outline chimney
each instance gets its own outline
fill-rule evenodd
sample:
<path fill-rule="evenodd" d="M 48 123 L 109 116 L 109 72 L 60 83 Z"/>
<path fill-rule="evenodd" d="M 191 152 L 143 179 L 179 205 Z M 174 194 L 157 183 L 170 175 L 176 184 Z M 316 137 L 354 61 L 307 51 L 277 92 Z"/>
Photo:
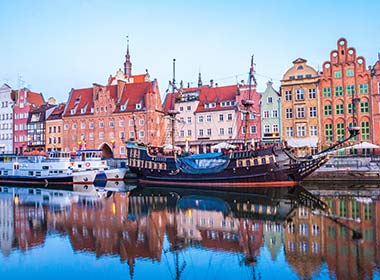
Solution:
<path fill-rule="evenodd" d="M 210 88 L 213 88 L 214 84 L 214 80 L 212 78 L 210 81 Z"/>

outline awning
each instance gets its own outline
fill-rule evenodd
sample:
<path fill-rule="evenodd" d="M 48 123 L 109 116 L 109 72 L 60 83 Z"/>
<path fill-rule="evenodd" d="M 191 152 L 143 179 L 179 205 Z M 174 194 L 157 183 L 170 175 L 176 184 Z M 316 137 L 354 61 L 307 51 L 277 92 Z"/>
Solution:
<path fill-rule="evenodd" d="M 313 137 L 309 137 L 307 138 L 298 138 L 300 139 L 295 138 L 287 139 L 287 142 L 288 146 L 293 147 L 310 147 L 317 148 L 318 138 Z"/>

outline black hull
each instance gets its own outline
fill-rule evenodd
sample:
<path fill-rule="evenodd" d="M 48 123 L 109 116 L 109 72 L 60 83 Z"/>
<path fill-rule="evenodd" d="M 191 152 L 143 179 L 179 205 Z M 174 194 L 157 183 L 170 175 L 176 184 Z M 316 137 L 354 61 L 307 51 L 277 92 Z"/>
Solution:
<path fill-rule="evenodd" d="M 154 157 L 147 153 L 145 149 L 131 148 L 128 151 L 129 167 L 131 172 L 135 173 L 140 184 L 148 186 L 155 186 L 186 187 L 205 189 L 219 189 L 232 188 L 245 189 L 261 187 L 290 187 L 299 185 L 301 180 L 327 161 L 327 157 L 322 157 L 314 160 L 306 161 L 277 160 L 280 156 L 271 149 L 265 149 L 258 151 L 236 152 L 230 156 L 228 165 L 220 171 L 207 173 L 203 172 L 195 173 L 183 172 L 176 164 L 176 159 L 173 157 Z"/>

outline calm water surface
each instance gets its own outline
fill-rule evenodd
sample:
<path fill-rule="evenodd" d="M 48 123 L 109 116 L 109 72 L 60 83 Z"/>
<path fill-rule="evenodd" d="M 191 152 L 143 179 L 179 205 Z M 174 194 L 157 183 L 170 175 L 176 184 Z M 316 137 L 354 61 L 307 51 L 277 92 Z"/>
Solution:
<path fill-rule="evenodd" d="M 71 277 L 87 279 L 319 279 L 379 279 L 380 245 L 380 188 L 376 186 L 311 186 L 291 188 L 261 188 L 248 193 L 226 192 L 203 192 L 187 190 L 136 188 L 117 188 L 86 193 L 55 190 L 0 187 L 0 279 L 19 279 L 26 277 L 37 279 L 67 279 Z"/>

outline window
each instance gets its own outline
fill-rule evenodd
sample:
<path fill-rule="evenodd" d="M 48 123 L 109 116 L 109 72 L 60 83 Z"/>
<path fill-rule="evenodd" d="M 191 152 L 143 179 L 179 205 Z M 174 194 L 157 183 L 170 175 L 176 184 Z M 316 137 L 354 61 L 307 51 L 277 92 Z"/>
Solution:
<path fill-rule="evenodd" d="M 308 90 L 308 95 L 309 99 L 315 99 L 316 97 L 316 88 L 313 88 Z"/>
<path fill-rule="evenodd" d="M 207 115 L 206 117 L 206 121 L 209 122 L 211 122 L 212 118 L 211 119 L 211 115 Z"/>
<path fill-rule="evenodd" d="M 99 134 L 99 139 L 104 139 L 104 134 L 105 133 L 101 132 Z"/>
<path fill-rule="evenodd" d="M 338 140 L 343 139 L 345 135 L 344 124 L 345 123 L 337 123 L 336 127 L 337 137 Z"/>
<path fill-rule="evenodd" d="M 219 116 L 219 121 L 223 121 L 224 120 L 224 116 L 225 115 L 221 114 Z"/>
<path fill-rule="evenodd" d="M 272 127 L 272 131 L 275 132 L 279 132 L 279 128 L 278 124 L 273 124 Z"/>
<path fill-rule="evenodd" d="M 348 69 L 346 69 L 346 76 L 349 77 L 353 77 L 354 75 L 354 69 L 350 68 Z"/>
<path fill-rule="evenodd" d="M 323 96 L 326 97 L 331 97 L 331 88 L 330 87 L 326 87 L 324 88 L 323 89 Z"/>
<path fill-rule="evenodd" d="M 124 127 L 125 125 L 125 121 L 124 120 L 120 120 L 119 123 L 119 127 Z"/>
<path fill-rule="evenodd" d="M 268 97 L 267 99 L 267 103 L 273 103 L 273 98 L 272 97 Z"/>
<path fill-rule="evenodd" d="M 336 86 L 335 89 L 335 96 L 343 96 L 343 87 L 341 86 Z"/>
<path fill-rule="evenodd" d="M 119 136 L 120 139 L 124 139 L 125 138 L 125 134 L 124 131 L 120 131 Z"/>
<path fill-rule="evenodd" d="M 286 111 L 286 118 L 289 119 L 293 118 L 293 115 L 292 108 L 287 108 Z"/>
<path fill-rule="evenodd" d="M 296 92 L 296 100 L 304 100 L 304 89 L 297 89 Z"/>
<path fill-rule="evenodd" d="M 303 75 L 297 75 L 297 79 L 303 79 Z"/>
<path fill-rule="evenodd" d="M 317 117 L 317 108 L 315 107 L 309 107 L 309 116 L 312 117 Z"/>
<path fill-rule="evenodd" d="M 362 94 L 367 94 L 368 92 L 368 84 L 359 84 L 359 93 Z"/>
<path fill-rule="evenodd" d="M 192 135 L 192 131 L 190 130 L 187 131 L 187 136 L 191 136 Z"/>
<path fill-rule="evenodd" d="M 102 122 L 99 123 L 99 128 L 104 128 L 104 123 Z"/>
<path fill-rule="evenodd" d="M 142 138 L 145 136 L 145 132 L 143 131 L 139 131 L 139 137 Z"/>
<path fill-rule="evenodd" d="M 187 123 L 190 124 L 191 124 L 192 120 L 192 118 L 191 117 L 187 117 Z"/>
<path fill-rule="evenodd" d="M 264 125 L 264 132 L 266 133 L 270 133 L 271 132 L 270 129 L 270 125 Z"/>
<path fill-rule="evenodd" d="M 92 129 L 94 128 L 94 123 L 92 122 L 89 123 L 89 128 Z"/>
<path fill-rule="evenodd" d="M 257 133 L 257 129 L 256 126 L 251 126 L 250 129 L 250 133 L 253 134 Z"/>
<path fill-rule="evenodd" d="M 138 110 L 142 108 L 142 105 L 139 103 L 138 102 L 135 106 L 136 110 Z"/>
<path fill-rule="evenodd" d="M 227 120 L 230 121 L 232 120 L 232 115 L 230 112 L 227 116 Z"/>
<path fill-rule="evenodd" d="M 273 118 L 277 118 L 278 116 L 278 110 L 272 110 L 272 116 Z"/>
<path fill-rule="evenodd" d="M 300 118 L 305 118 L 305 107 L 298 107 L 296 108 L 297 112 L 297 116 L 298 120 Z"/>
<path fill-rule="evenodd" d="M 220 128 L 219 130 L 219 134 L 222 135 L 224 135 L 224 128 Z"/>
<path fill-rule="evenodd" d="M 330 142 L 333 141 L 333 133 L 332 124 L 325 124 L 325 140 L 326 142 Z"/>
<path fill-rule="evenodd" d="M 85 129 L 86 127 L 86 126 L 85 122 L 82 122 L 81 125 L 81 129 Z"/>
<path fill-rule="evenodd" d="M 295 76 L 289 76 L 290 81 L 291 80 L 294 80 L 295 78 Z"/>
<path fill-rule="evenodd" d="M 124 146 L 120 146 L 120 155 L 124 155 L 125 153 L 125 147 Z"/>
<path fill-rule="evenodd" d="M 187 106 L 187 111 L 191 111 L 191 106 Z"/>
<path fill-rule="evenodd" d="M 269 111 L 267 110 L 263 112 L 263 117 L 265 118 L 269 118 Z"/>
<path fill-rule="evenodd" d="M 348 106 L 348 114 L 352 114 L 353 112 L 353 103 L 349 103 Z"/>
<path fill-rule="evenodd" d="M 203 136 L 204 134 L 204 130 L 203 129 L 199 129 L 199 133 L 198 134 L 199 136 Z"/>
<path fill-rule="evenodd" d="M 203 116 L 198 116 L 198 122 L 201 123 L 203 122 Z"/>
<path fill-rule="evenodd" d="M 286 136 L 291 137 L 293 136 L 293 128 L 291 127 L 287 127 L 286 130 Z"/>
<path fill-rule="evenodd" d="M 369 103 L 367 102 L 360 102 L 360 112 L 363 113 L 368 113 L 369 111 Z"/>
<path fill-rule="evenodd" d="M 292 91 L 290 90 L 286 91 L 285 92 L 285 100 L 287 101 L 291 101 L 292 99 Z"/>
<path fill-rule="evenodd" d="M 77 124 L 72 124 L 72 128 L 75 129 L 77 128 Z"/>
<path fill-rule="evenodd" d="M 69 125 L 67 124 L 64 125 L 64 130 L 68 130 L 69 129 Z"/>
<path fill-rule="evenodd" d="M 339 69 L 338 71 L 334 71 L 334 78 L 342 78 L 342 73 Z"/>
<path fill-rule="evenodd" d="M 353 85 L 347 85 L 346 88 L 346 94 L 349 96 L 351 96 L 355 94 L 355 86 Z"/>
<path fill-rule="evenodd" d="M 361 132 L 362 140 L 369 140 L 370 138 L 370 131 L 369 122 L 361 122 Z"/>
<path fill-rule="evenodd" d="M 337 104 L 336 107 L 336 114 L 339 115 L 343 115 L 344 113 L 344 104 Z"/>
<path fill-rule="evenodd" d="M 129 135 L 132 140 L 135 136 L 134 131 L 130 131 Z"/>
<path fill-rule="evenodd" d="M 318 136 L 317 127 L 318 126 L 310 126 L 310 136 Z"/>
<path fill-rule="evenodd" d="M 250 113 L 250 119 L 252 120 L 256 119 L 256 114 L 254 113 Z"/>
<path fill-rule="evenodd" d="M 109 126 L 110 128 L 114 128 L 115 126 L 114 121 L 110 121 Z"/>
<path fill-rule="evenodd" d="M 183 106 L 179 107 L 179 111 L 183 112 L 181 111 L 183 111 L 183 107 L 181 107 Z"/>
<path fill-rule="evenodd" d="M 185 133 L 184 134 L 184 130 L 181 130 L 179 135 L 181 136 L 179 137 L 184 137 Z"/>
<path fill-rule="evenodd" d="M 378 94 L 380 94 L 380 81 L 378 84 Z"/>
<path fill-rule="evenodd" d="M 304 124 L 297 124 L 297 136 L 300 137 L 305 137 L 306 135 L 306 125 Z"/>
<path fill-rule="evenodd" d="M 212 132 L 213 131 L 209 128 L 208 130 L 207 128 L 207 135 L 210 136 L 211 136 Z M 232 128 L 230 128 L 228 130 L 229 134 L 232 134 Z M 231 133 L 230 130 L 231 129 Z"/>
<path fill-rule="evenodd" d="M 325 116 L 329 116 L 332 115 L 332 105 L 325 105 L 324 108 L 324 114 Z"/>
<path fill-rule="evenodd" d="M 139 121 L 139 125 L 142 126 L 143 126 L 145 122 L 144 123 L 144 119 L 140 119 Z"/>

